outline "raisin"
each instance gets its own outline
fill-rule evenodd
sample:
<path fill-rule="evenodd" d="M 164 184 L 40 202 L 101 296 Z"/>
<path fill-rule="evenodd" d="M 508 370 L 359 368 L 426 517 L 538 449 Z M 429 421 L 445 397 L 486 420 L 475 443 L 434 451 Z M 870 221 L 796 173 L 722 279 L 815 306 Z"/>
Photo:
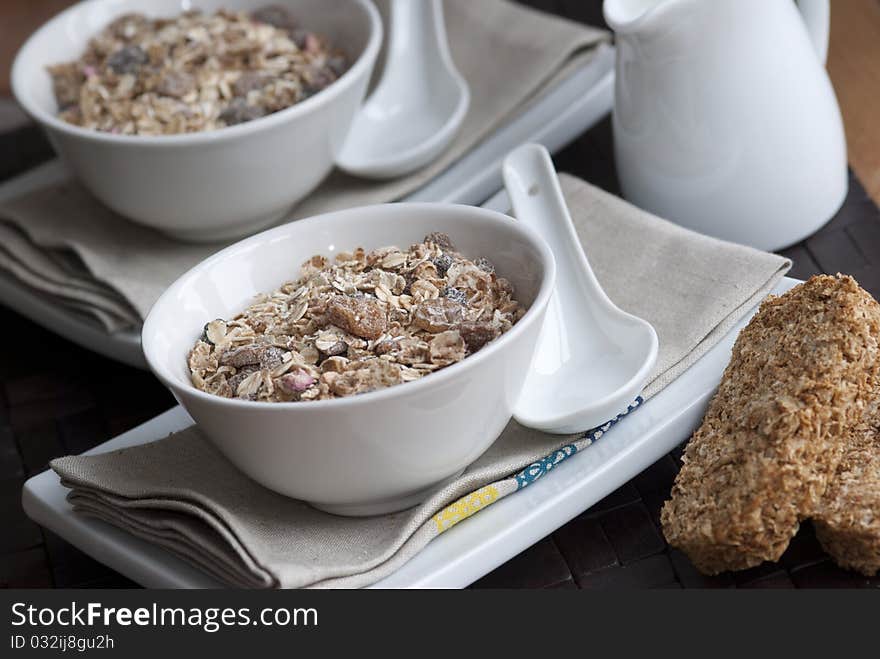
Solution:
<path fill-rule="evenodd" d="M 451 257 L 446 254 L 441 254 L 441 255 L 432 259 L 431 261 L 435 266 L 440 277 L 445 277 L 449 268 L 452 264 L 453 261 Z"/>
<path fill-rule="evenodd" d="M 370 298 L 339 297 L 332 300 L 328 306 L 327 315 L 329 322 L 344 330 L 350 334 L 367 339 L 376 339 L 384 333 L 387 325 L 386 316 L 379 303 Z"/>
<path fill-rule="evenodd" d="M 456 326 L 463 320 L 463 308 L 461 304 L 447 298 L 427 299 L 418 305 L 413 312 L 413 324 L 421 329 L 433 333 L 443 332 Z"/>
<path fill-rule="evenodd" d="M 138 46 L 134 45 L 129 45 L 121 48 L 109 56 L 106 62 L 107 66 L 115 73 L 120 75 L 136 73 L 149 59 L 145 51 Z"/>
<path fill-rule="evenodd" d="M 467 294 L 462 289 L 453 287 L 447 287 L 442 290 L 442 295 L 446 298 L 462 305 L 467 305 L 468 300 Z"/>

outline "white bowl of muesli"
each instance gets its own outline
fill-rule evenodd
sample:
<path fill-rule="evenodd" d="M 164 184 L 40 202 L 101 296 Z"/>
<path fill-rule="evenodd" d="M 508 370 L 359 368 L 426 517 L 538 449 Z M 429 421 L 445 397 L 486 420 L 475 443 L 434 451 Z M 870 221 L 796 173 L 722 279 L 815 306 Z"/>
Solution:
<path fill-rule="evenodd" d="M 382 40 L 382 18 L 369 0 L 93 0 L 74 5 L 42 26 L 20 49 L 12 68 L 12 88 L 19 103 L 45 129 L 54 147 L 80 181 L 102 202 L 125 217 L 183 240 L 202 242 L 227 240 L 270 225 L 329 174 L 364 96 Z"/>
<path fill-rule="evenodd" d="M 142 340 L 146 361 L 220 451 L 243 472 L 266 487 L 329 512 L 346 515 L 371 515 L 407 508 L 419 502 L 457 475 L 489 448 L 508 423 L 526 377 L 555 280 L 555 261 L 540 236 L 507 216 L 481 208 L 444 204 L 385 204 L 333 212 L 277 227 L 232 245 L 199 264 L 171 285 L 155 304 L 144 323 Z"/>

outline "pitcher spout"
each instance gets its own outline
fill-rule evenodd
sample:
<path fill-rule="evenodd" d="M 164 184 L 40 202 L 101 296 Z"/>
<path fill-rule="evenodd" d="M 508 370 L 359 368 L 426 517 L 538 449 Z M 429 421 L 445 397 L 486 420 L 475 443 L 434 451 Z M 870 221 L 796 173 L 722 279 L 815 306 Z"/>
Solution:
<path fill-rule="evenodd" d="M 617 34 L 624 34 L 642 30 L 648 28 L 653 22 L 659 22 L 670 6 L 678 4 L 681 0 L 604 0 L 603 7 L 603 15 L 610 28 Z"/>

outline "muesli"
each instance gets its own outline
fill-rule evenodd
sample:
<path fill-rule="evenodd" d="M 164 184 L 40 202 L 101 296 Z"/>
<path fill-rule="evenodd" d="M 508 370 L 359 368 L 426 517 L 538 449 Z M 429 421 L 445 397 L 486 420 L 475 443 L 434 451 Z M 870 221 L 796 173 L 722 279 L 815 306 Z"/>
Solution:
<path fill-rule="evenodd" d="M 292 106 L 328 86 L 346 71 L 349 62 L 343 52 L 333 49 L 324 37 L 302 28 L 286 8 L 279 6 L 268 6 L 250 13 L 221 10 L 209 15 L 193 10 L 172 18 L 152 19 L 134 12 L 120 16 L 91 40 L 80 59 L 48 67 L 61 119 L 89 129 L 127 135 L 158 135 L 207 131 L 250 121 Z"/>
<path fill-rule="evenodd" d="M 446 234 L 432 233 L 406 251 L 394 247 L 338 253 L 333 262 L 318 254 L 302 265 L 300 277 L 267 295 L 260 295 L 248 308 L 230 320 L 219 319 L 206 323 L 204 334 L 189 353 L 188 364 L 194 387 L 217 396 L 274 402 L 320 400 L 349 396 L 418 379 L 462 360 L 508 330 L 526 313 L 524 307 L 515 299 L 512 283 L 496 274 L 492 263 L 484 257 L 471 261 L 460 254 Z"/>

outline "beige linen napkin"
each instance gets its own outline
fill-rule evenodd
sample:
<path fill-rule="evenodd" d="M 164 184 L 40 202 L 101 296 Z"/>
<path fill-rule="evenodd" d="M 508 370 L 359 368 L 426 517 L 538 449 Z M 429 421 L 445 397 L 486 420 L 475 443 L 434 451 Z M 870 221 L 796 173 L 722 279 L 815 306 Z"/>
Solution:
<path fill-rule="evenodd" d="M 188 269 L 223 246 L 180 243 L 150 229 L 127 222 L 99 204 L 76 182 L 68 180 L 0 205 L 0 223 L 14 226 L 26 241 L 6 246 L 0 269 L 35 291 L 61 304 L 88 310 L 109 331 L 138 325 L 163 290 Z M 346 207 L 397 200 L 427 183 L 549 88 L 567 71 L 593 56 L 596 45 L 607 38 L 607 33 L 501 0 L 447 0 L 444 5 L 451 50 L 457 66 L 471 87 L 471 106 L 455 141 L 434 163 L 411 175 L 385 182 L 366 181 L 336 171 L 290 213 L 292 219 Z M 56 274 L 31 255 L 36 251 L 51 255 L 73 251 L 81 266 L 76 278 L 98 284 L 98 291 L 69 282 L 64 291 L 58 289 Z M 103 293 L 104 300 L 96 301 L 94 295 Z"/>
<path fill-rule="evenodd" d="M 351 587 L 368 585 L 391 573 L 436 537 L 454 524 L 541 478 L 560 462 L 588 446 L 606 431 L 610 424 L 580 436 L 551 436 L 510 423 L 496 443 L 457 479 L 411 510 L 369 518 L 344 518 L 323 513 L 257 485 L 238 472 L 194 426 L 152 443 L 101 455 L 64 457 L 51 463 L 65 486 L 73 488 L 68 498 L 76 511 L 102 519 L 165 548 L 229 585 L 255 587 Z M 661 353 L 643 398 L 653 396 L 716 343 L 743 315 L 769 292 L 791 265 L 781 257 L 699 235 L 657 218 L 572 176 L 560 177 L 580 239 L 606 292 L 619 306 L 650 321 L 658 331 Z"/>

